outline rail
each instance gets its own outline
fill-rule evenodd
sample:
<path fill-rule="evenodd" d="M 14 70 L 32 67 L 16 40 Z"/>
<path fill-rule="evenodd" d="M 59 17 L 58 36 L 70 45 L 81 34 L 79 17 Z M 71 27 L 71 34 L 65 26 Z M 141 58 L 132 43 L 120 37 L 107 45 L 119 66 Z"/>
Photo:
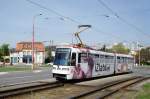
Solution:
<path fill-rule="evenodd" d="M 64 86 L 64 84 L 60 82 L 56 81 L 53 82 L 38 82 L 34 83 L 36 82 L 32 83 L 33 82 L 30 83 L 16 84 L 8 86 L 9 87 L 5 86 L 0 88 L 0 98 L 4 98 L 10 96 L 21 94 L 30 92 L 49 88 L 54 88 L 62 86 Z"/>
<path fill-rule="evenodd" d="M 100 92 L 104 93 L 100 95 L 99 93 L 99 96 L 96 96 L 96 99 L 102 99 L 111 95 L 116 92 L 117 92 L 121 89 L 127 87 L 131 85 L 142 81 L 150 78 L 150 77 L 145 77 L 135 76 L 137 77 L 133 77 L 117 81 L 112 82 L 99 86 L 98 85 L 95 89 L 84 92 L 81 93 L 73 96 L 69 97 L 71 99 L 75 99 L 80 98 L 87 97 L 98 92 L 100 93 Z M 119 87 L 113 90 L 109 90 L 110 87 L 117 86 L 123 83 L 129 82 L 130 81 L 134 81 L 128 84 L 122 85 Z M 102 90 L 106 90 L 107 88 L 107 92 L 105 92 Z"/>

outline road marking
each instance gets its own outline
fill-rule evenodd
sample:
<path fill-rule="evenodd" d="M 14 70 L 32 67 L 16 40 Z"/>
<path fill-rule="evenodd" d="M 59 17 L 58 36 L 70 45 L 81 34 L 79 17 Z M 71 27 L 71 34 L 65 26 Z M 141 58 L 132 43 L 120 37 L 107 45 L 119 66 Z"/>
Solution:
<path fill-rule="evenodd" d="M 9 73 L 8 72 L 0 72 L 0 75 L 4 75 Z"/>
<path fill-rule="evenodd" d="M 11 82 L 11 80 L 21 79 L 25 78 L 29 78 L 34 77 L 33 74 L 32 76 L 28 76 L 18 77 L 6 78 L 1 79 L 6 82 L 5 83 Z M 42 77 L 44 76 L 44 77 L 48 75 L 39 75 L 38 78 L 39 76 Z M 1 81 L 0 83 L 1 85 Z"/>
<path fill-rule="evenodd" d="M 33 73 L 37 73 L 42 72 L 42 70 L 34 70 Z"/>

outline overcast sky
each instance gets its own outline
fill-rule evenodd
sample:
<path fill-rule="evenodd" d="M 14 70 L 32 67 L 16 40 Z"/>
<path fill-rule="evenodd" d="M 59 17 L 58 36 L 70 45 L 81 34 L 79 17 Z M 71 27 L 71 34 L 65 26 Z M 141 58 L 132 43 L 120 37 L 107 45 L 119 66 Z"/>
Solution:
<path fill-rule="evenodd" d="M 139 42 L 144 45 L 150 45 L 150 18 L 150 0 L 100 0 L 115 12 L 113 13 L 108 9 L 100 2 L 97 0 L 30 0 L 31 2 L 24 0 L 0 0 L 0 44 L 9 43 L 11 47 L 15 47 L 16 43 L 22 41 L 32 41 L 32 32 L 33 16 L 37 15 L 41 13 L 43 15 L 35 17 L 35 37 L 36 41 L 45 41 L 54 40 L 54 42 L 71 42 L 73 37 L 73 32 L 76 32 L 79 24 L 88 24 L 92 25 L 92 28 L 81 33 L 81 37 L 85 43 L 91 44 L 100 43 L 109 43 L 122 42 L 126 43 Z M 33 4 L 33 2 L 40 5 L 40 6 Z M 124 21 L 120 19 L 120 18 L 126 19 Z M 52 12 L 52 10 L 55 11 L 56 12 Z"/>

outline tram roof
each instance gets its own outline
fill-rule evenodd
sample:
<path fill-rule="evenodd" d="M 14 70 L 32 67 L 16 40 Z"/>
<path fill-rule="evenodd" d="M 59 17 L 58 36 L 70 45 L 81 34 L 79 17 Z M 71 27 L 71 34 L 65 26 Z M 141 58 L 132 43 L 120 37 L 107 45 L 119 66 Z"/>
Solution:
<path fill-rule="evenodd" d="M 114 53 L 105 52 L 101 51 L 99 51 L 95 49 L 88 47 L 84 48 L 86 47 L 81 47 L 70 45 L 62 45 L 64 46 L 59 46 L 56 48 L 70 48 L 74 51 L 79 52 L 89 52 L 95 54 L 100 54 L 105 55 L 103 54 L 108 55 L 112 55 L 113 57 Z"/>
<path fill-rule="evenodd" d="M 127 57 L 132 58 L 133 56 L 132 55 L 122 54 L 116 54 L 116 56 L 123 57 Z"/>
<path fill-rule="evenodd" d="M 94 54 L 98 54 L 107 55 L 114 56 L 115 53 L 106 52 L 100 51 L 97 50 L 89 47 L 81 47 L 74 45 L 63 45 L 56 47 L 59 48 L 70 48 L 74 51 L 79 52 L 89 52 Z M 120 54 L 116 53 L 116 56 L 125 57 L 129 57 L 129 58 L 133 57 L 133 56 L 125 54 Z"/>

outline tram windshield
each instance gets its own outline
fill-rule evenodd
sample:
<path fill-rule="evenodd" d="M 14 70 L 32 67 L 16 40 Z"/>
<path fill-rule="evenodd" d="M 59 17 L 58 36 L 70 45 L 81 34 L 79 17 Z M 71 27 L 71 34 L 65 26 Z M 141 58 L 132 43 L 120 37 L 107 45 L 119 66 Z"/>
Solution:
<path fill-rule="evenodd" d="M 58 48 L 57 47 L 54 61 L 54 65 L 66 65 L 64 66 L 70 65 L 70 60 L 69 62 L 70 58 L 70 55 L 71 49 L 67 48 Z"/>

